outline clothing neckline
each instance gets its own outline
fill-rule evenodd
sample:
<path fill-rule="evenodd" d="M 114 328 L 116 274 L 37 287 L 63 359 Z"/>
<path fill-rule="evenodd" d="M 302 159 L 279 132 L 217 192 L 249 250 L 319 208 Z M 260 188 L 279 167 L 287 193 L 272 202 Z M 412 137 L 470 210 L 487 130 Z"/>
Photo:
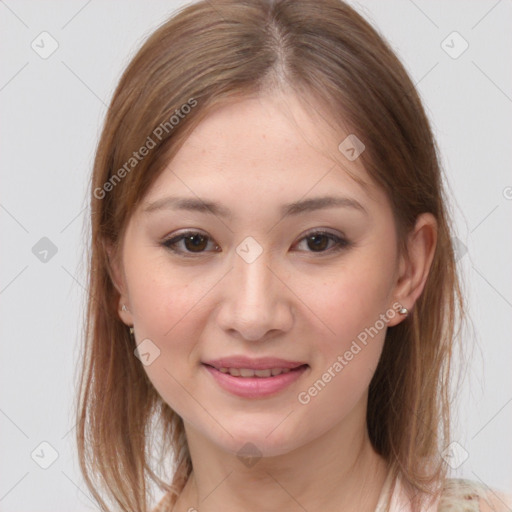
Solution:
<path fill-rule="evenodd" d="M 413 508 L 412 507 L 411 498 L 407 491 L 400 474 L 396 475 L 396 478 L 393 478 L 394 472 L 390 469 L 384 484 L 376 507 L 374 512 L 391 512 L 395 511 L 406 512 L 412 512 Z M 430 499 L 430 503 L 421 507 L 424 512 L 437 512 L 440 498 L 439 495 L 433 499 Z"/>

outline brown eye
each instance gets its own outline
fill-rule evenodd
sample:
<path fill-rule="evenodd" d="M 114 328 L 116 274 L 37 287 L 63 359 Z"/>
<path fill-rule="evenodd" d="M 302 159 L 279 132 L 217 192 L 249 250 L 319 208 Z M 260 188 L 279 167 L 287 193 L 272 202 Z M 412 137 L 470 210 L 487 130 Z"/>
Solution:
<path fill-rule="evenodd" d="M 320 231 L 315 231 L 304 237 L 299 241 L 298 245 L 305 243 L 306 245 L 305 252 L 321 253 L 331 253 L 346 248 L 350 245 L 349 241 L 333 233 Z"/>
<path fill-rule="evenodd" d="M 208 238 L 199 234 L 184 237 L 184 242 L 185 246 L 189 251 L 194 252 L 200 252 L 206 248 L 207 244 Z"/>
<path fill-rule="evenodd" d="M 314 251 L 321 251 L 325 250 L 328 246 L 330 239 L 325 235 L 321 234 L 311 235 L 311 236 L 307 237 L 308 243 L 308 247 Z"/>
<path fill-rule="evenodd" d="M 185 232 L 162 242 L 162 245 L 167 248 L 180 255 L 187 256 L 194 253 L 199 254 L 205 252 L 211 252 L 206 250 L 209 244 L 214 246 L 214 250 L 219 250 L 218 246 L 211 241 L 210 237 L 198 232 L 191 232 Z"/>

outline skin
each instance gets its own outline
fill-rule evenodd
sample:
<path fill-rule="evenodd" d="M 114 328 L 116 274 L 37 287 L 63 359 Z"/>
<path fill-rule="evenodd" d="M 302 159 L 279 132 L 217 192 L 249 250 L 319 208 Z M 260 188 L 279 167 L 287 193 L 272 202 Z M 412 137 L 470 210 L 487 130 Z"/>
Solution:
<path fill-rule="evenodd" d="M 371 182 L 359 158 L 350 163 L 336 148 L 346 136 L 307 114 L 291 94 L 256 97 L 219 108 L 199 125 L 154 184 L 129 222 L 122 245 L 122 258 L 114 266 L 116 284 L 120 292 L 119 313 L 125 324 L 134 326 L 137 344 L 148 337 L 161 353 L 145 370 L 161 397 L 183 418 L 194 470 L 173 510 L 230 511 L 297 511 L 374 510 L 387 473 L 387 464 L 371 447 L 365 424 L 368 388 L 382 350 L 386 329 L 382 328 L 307 405 L 299 402 L 298 394 L 309 389 L 366 328 L 372 327 L 383 313 L 390 317 L 387 326 L 399 324 L 405 318 L 392 309 L 397 302 L 411 310 L 424 287 L 436 243 L 436 221 L 430 213 L 421 215 L 408 239 L 408 259 L 398 254 L 394 219 L 387 196 Z M 200 362 L 227 355 L 270 356 L 307 363 L 309 368 L 293 385 L 271 397 L 252 399 L 237 397 L 220 388 Z M 166 209 L 144 212 L 146 206 L 172 194 L 218 202 L 232 211 L 232 219 L 202 212 Z M 278 211 L 282 204 L 325 195 L 346 196 L 360 203 L 365 211 L 351 207 L 330 207 L 285 218 Z M 210 238 L 203 252 L 193 252 L 194 245 L 179 241 L 176 248 L 192 256 L 184 258 L 161 243 L 188 228 Z M 336 243 L 323 237 L 320 251 L 305 237 L 320 228 L 349 240 L 350 244 L 335 252 Z M 262 249 L 261 255 L 250 264 L 236 253 L 237 246 L 250 235 Z M 250 441 L 262 455 L 251 468 L 241 462 L 236 453 Z M 346 174 L 346 168 L 368 184 L 363 187 Z M 325 155 L 336 150 L 339 165 Z"/>

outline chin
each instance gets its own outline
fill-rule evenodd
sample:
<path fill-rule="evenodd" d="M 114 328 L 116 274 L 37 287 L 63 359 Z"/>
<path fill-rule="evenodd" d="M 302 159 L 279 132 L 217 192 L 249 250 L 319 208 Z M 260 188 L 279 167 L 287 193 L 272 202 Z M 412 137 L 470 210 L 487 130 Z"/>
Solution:
<path fill-rule="evenodd" d="M 281 420 L 277 421 L 240 428 L 240 425 L 235 425 L 231 428 L 227 425 L 227 429 L 233 436 L 226 434 L 222 439 L 212 440 L 217 443 L 226 451 L 237 456 L 273 457 L 288 453 L 297 447 L 299 440 L 294 437 L 293 433 L 288 430 L 276 428 Z"/>

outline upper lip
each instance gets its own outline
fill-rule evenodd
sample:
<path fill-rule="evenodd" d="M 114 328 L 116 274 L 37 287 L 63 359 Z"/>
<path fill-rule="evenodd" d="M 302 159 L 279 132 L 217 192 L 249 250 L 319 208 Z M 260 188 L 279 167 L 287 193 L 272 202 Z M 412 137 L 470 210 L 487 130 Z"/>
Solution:
<path fill-rule="evenodd" d="M 213 360 L 205 361 L 203 363 L 214 367 L 218 369 L 221 368 L 228 368 L 249 369 L 258 370 L 278 368 L 286 368 L 293 369 L 307 364 L 303 362 L 291 361 L 278 358 L 269 357 L 261 358 L 250 358 L 243 356 L 231 356 Z"/>

